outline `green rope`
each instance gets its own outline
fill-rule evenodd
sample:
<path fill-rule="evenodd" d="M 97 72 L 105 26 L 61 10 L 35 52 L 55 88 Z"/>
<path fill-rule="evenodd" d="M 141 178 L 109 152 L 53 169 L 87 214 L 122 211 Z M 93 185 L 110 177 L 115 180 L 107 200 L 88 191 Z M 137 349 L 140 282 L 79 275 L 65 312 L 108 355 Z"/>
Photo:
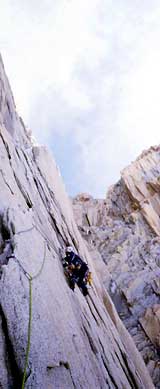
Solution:
<path fill-rule="evenodd" d="M 42 272 L 44 265 L 46 257 L 46 245 L 45 243 L 44 250 L 43 261 L 39 271 L 37 272 L 38 273 L 31 277 L 32 281 L 33 280 L 39 277 Z"/>
<path fill-rule="evenodd" d="M 40 269 L 37 273 L 36 275 L 32 276 L 27 272 L 24 270 L 22 266 L 20 267 L 22 268 L 25 275 L 28 278 L 29 282 L 29 313 L 28 332 L 27 346 L 26 350 L 25 361 L 24 371 L 23 373 L 22 384 L 21 389 L 24 389 L 25 387 L 26 376 L 28 363 L 29 357 L 30 348 L 31 344 L 31 333 L 32 315 L 32 281 L 40 276 L 41 273 L 43 269 L 46 257 L 46 243 L 44 247 L 44 252 L 43 261 Z"/>
<path fill-rule="evenodd" d="M 30 349 L 31 341 L 31 331 L 32 313 L 32 276 L 29 280 L 29 314 L 28 331 L 28 336 L 26 352 L 25 363 L 24 371 L 23 376 L 22 384 L 21 389 L 24 389 L 25 387 L 26 376 L 28 363 Z"/>

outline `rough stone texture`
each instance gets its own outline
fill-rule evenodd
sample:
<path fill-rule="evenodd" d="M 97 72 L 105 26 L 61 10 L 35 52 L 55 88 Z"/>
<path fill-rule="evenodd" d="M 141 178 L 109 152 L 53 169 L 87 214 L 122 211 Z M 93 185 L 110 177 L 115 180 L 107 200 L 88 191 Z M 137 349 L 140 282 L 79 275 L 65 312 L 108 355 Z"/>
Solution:
<path fill-rule="evenodd" d="M 16 112 L 14 103 L 2 62 L 0 60 L 0 373 L 0 387 L 4 389 L 9 388 L 20 388 L 25 361 L 29 315 L 29 283 L 27 273 L 33 277 L 38 274 L 32 281 L 32 320 L 31 343 L 25 388 L 54 388 L 58 389 L 103 388 L 154 388 L 144 363 L 130 336 L 119 318 L 109 296 L 98 279 L 93 263 L 85 244 L 77 228 L 69 201 L 58 169 L 52 157 L 45 147 L 35 146 L 31 141 L 29 136 Z M 93 274 L 93 287 L 85 299 L 78 288 L 73 292 L 69 289 L 63 273 L 60 251 L 65 249 L 66 243 L 73 245 L 76 251 L 88 262 Z"/>
<path fill-rule="evenodd" d="M 75 217 L 81 234 L 88 244 L 88 248 L 95 262 L 95 266 L 99 276 L 113 300 L 120 317 L 133 338 L 146 363 L 151 374 L 156 387 L 160 387 L 160 365 L 159 326 L 160 284 L 160 230 L 159 226 L 160 208 L 159 183 L 160 171 L 160 147 L 153 147 L 146 151 L 133 163 L 123 171 L 120 181 L 109 189 L 105 200 L 97 200 L 86 194 L 79 195 L 72 200 Z"/>
<path fill-rule="evenodd" d="M 144 316 L 140 320 L 140 322 L 149 338 L 150 338 L 153 344 L 155 344 L 156 347 L 160 349 L 160 306 L 158 303 L 151 308 L 147 308 L 147 309 Z"/>

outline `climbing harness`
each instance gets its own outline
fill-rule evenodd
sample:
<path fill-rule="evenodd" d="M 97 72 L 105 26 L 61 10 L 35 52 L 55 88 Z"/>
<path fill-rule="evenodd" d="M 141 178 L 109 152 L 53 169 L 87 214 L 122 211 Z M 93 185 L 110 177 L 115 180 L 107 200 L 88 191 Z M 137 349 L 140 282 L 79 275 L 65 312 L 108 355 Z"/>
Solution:
<path fill-rule="evenodd" d="M 88 270 L 86 277 L 85 276 L 86 280 L 86 283 L 90 285 L 91 287 L 93 279 L 92 278 L 92 273 L 89 271 Z"/>

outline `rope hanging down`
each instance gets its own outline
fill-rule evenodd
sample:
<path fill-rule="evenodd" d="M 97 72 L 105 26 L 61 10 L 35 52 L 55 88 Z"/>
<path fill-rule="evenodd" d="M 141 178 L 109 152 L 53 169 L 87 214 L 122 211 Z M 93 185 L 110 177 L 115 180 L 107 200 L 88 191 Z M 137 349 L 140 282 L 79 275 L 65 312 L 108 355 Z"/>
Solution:
<path fill-rule="evenodd" d="M 17 235 L 18 235 L 26 233 L 32 231 L 34 229 L 36 229 L 44 240 L 45 240 L 52 249 L 58 254 L 58 252 L 52 242 L 44 231 L 41 230 L 43 229 L 39 226 L 38 228 L 34 223 L 32 226 L 33 227 L 27 228 L 29 229 L 19 231 L 14 234 Z"/>
<path fill-rule="evenodd" d="M 44 244 L 44 252 L 43 261 L 39 271 L 35 275 L 31 276 L 24 268 L 16 256 L 10 256 L 12 257 L 16 260 L 28 281 L 29 281 L 29 313 L 28 332 L 27 346 L 26 349 L 25 362 L 21 389 L 25 389 L 25 385 L 29 356 L 31 341 L 31 335 L 32 315 L 32 281 L 40 276 L 41 273 L 43 269 L 46 257 L 46 245 L 48 244 L 53 250 L 57 251 L 51 241 L 48 237 L 44 232 L 42 232 L 40 226 L 38 229 L 36 225 L 32 225 L 32 227 L 25 230 L 20 231 L 15 234 L 15 235 L 19 235 L 24 233 L 29 232 L 35 228 L 38 231 L 45 241 Z M 58 251 L 57 254 L 59 254 Z"/>
<path fill-rule="evenodd" d="M 29 357 L 30 348 L 31 340 L 31 334 L 32 314 L 32 281 L 39 277 L 43 269 L 46 257 L 46 247 L 47 245 L 51 247 L 54 251 L 57 251 L 53 244 L 46 234 L 42 231 L 40 227 L 39 228 L 35 225 L 33 223 L 32 227 L 29 228 L 25 230 L 18 231 L 15 235 L 18 235 L 29 232 L 35 228 L 40 234 L 45 241 L 44 244 L 44 252 L 43 261 L 39 271 L 34 275 L 33 276 L 28 273 L 23 266 L 19 260 L 15 255 L 11 255 L 10 258 L 13 257 L 18 264 L 27 279 L 28 279 L 29 283 L 29 313 L 28 332 L 27 346 L 26 349 L 25 362 L 21 389 L 25 389 L 25 383 L 26 379 L 27 369 Z M 57 254 L 58 256 L 58 251 Z"/>
<path fill-rule="evenodd" d="M 23 375 L 22 384 L 21 388 L 24 389 L 25 387 L 26 375 L 28 363 L 29 355 L 31 340 L 31 332 L 32 314 L 32 279 L 29 279 L 29 314 L 28 331 L 28 335 L 27 346 L 26 350 L 25 363 Z"/>
<path fill-rule="evenodd" d="M 31 341 L 31 333 L 32 315 L 32 281 L 39 277 L 42 272 L 44 265 L 46 257 L 46 241 L 44 244 L 44 252 L 43 261 L 41 266 L 39 270 L 35 275 L 31 276 L 24 268 L 21 264 L 19 260 L 15 257 L 14 257 L 18 263 L 23 272 L 25 276 L 29 281 L 29 313 L 28 332 L 27 347 L 26 349 L 25 362 L 21 389 L 24 389 L 25 387 L 26 376 L 28 363 L 30 349 Z"/>

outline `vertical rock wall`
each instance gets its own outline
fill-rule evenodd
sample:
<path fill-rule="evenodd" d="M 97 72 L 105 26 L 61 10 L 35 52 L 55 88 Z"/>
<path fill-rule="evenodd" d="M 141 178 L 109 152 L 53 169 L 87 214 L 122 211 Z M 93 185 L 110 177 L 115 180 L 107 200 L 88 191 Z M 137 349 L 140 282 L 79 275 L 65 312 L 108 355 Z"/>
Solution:
<path fill-rule="evenodd" d="M 110 299 L 97 277 L 92 261 L 85 244 L 77 228 L 66 192 L 58 169 L 52 157 L 45 147 L 34 146 L 16 112 L 12 95 L 1 62 L 0 67 L 0 214 L 0 373 L 0 387 L 4 389 L 9 388 L 21 388 L 27 350 L 29 318 L 31 322 L 31 334 L 29 356 L 26 373 L 25 388 L 55 388 L 59 389 L 84 388 L 146 388 L 150 389 L 154 387 L 140 355 L 126 330 L 119 319 Z M 67 243 L 72 244 L 75 249 L 88 263 L 93 273 L 93 285 L 88 295 L 85 299 L 77 287 L 74 293 L 69 288 L 63 273 L 60 251 L 64 249 Z"/>
<path fill-rule="evenodd" d="M 160 227 L 159 223 L 160 213 L 159 179 L 160 175 L 160 147 L 153 147 L 145 152 L 133 163 L 122 172 L 122 177 L 120 181 L 109 189 L 105 200 L 96 200 L 86 195 L 80 195 L 73 199 L 73 207 L 78 225 L 82 235 L 88 243 L 88 247 L 92 256 L 95 261 L 95 265 L 102 281 L 112 298 L 122 320 L 133 338 L 147 365 L 157 388 L 159 387 L 160 377 L 160 318 L 159 314 L 160 310 L 160 259 Z M 86 215 L 89 215 L 90 225 L 86 223 L 87 218 Z"/>

